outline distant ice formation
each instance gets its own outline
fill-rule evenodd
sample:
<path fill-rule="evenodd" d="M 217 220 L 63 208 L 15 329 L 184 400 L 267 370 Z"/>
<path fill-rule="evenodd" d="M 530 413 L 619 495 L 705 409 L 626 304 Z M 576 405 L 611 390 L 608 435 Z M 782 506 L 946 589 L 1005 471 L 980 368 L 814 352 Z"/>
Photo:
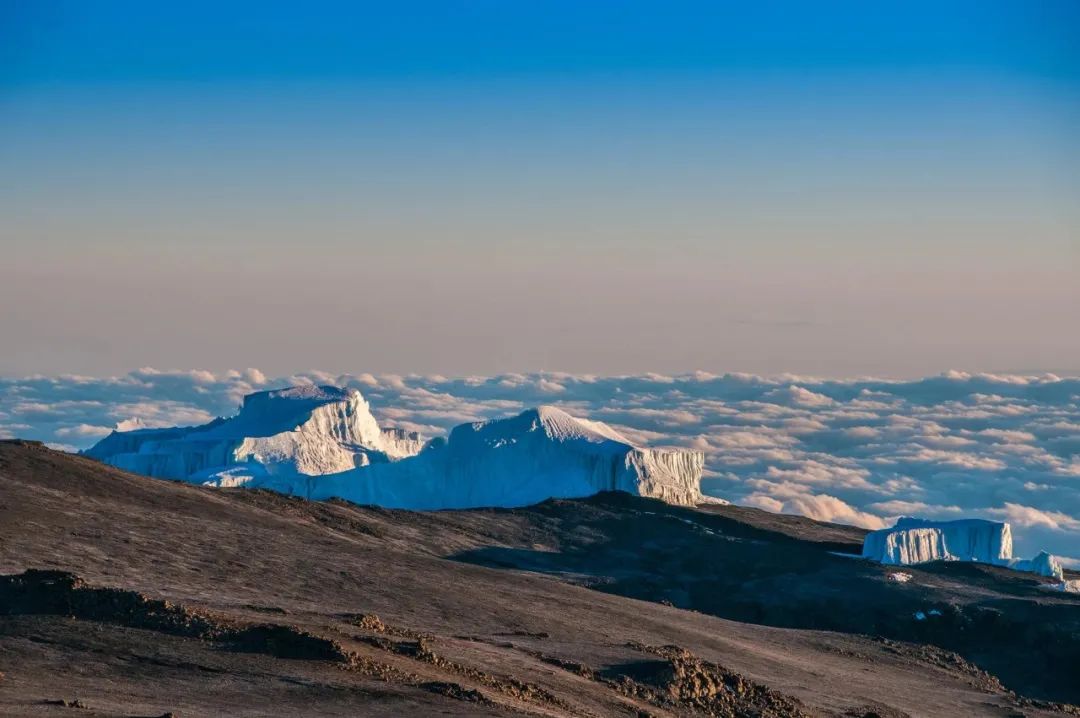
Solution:
<path fill-rule="evenodd" d="M 1064 574 L 1063 567 L 1059 561 L 1052 555 L 1044 551 L 1038 554 L 1034 559 L 1013 559 L 1008 565 L 1016 570 L 1029 572 L 1044 576 L 1055 578 L 1059 580 L 1064 580 Z"/>
<path fill-rule="evenodd" d="M 311 486 L 311 499 L 338 498 L 396 508 L 425 509 L 528 505 L 552 497 L 580 497 L 611 490 L 658 498 L 674 504 L 693 505 L 701 501 L 699 486 L 705 457 L 700 452 L 638 448 L 605 424 L 575 418 L 556 408 L 544 406 L 510 418 L 460 425 L 451 431 L 446 441 L 433 441 L 415 458 L 322 478 Z"/>
<path fill-rule="evenodd" d="M 939 561 L 964 561 L 985 563 L 1062 579 L 1063 570 L 1056 558 L 1044 551 L 1032 559 L 1014 558 L 1011 528 L 1008 523 L 977 519 L 967 519 L 952 521 L 931 521 L 902 516 L 893 527 L 870 532 L 864 539 L 863 556 L 887 565 L 905 565 Z"/>
<path fill-rule="evenodd" d="M 280 390 L 259 392 L 246 396 L 236 417 L 219 419 L 202 426 L 113 432 L 84 453 L 128 471 L 164 478 L 187 480 L 213 480 L 219 475 L 239 478 L 249 471 L 253 476 L 282 475 L 322 475 L 394 460 L 418 453 L 423 443 L 419 436 L 394 429 L 381 430 L 360 392 L 325 386 L 302 386 Z"/>
<path fill-rule="evenodd" d="M 1010 526 L 1006 523 L 975 519 L 939 522 L 901 517 L 894 527 L 870 532 L 864 540 L 863 556 L 891 565 L 913 564 L 941 560 L 979 561 L 990 563 L 999 563 L 1012 557 L 1012 539 Z"/>
<path fill-rule="evenodd" d="M 114 432 L 85 453 L 91 457 L 137 473 L 223 487 L 265 488 L 313 499 L 339 498 L 392 508 L 427 509 L 525 505 L 554 497 L 583 497 L 607 490 L 617 490 L 691 506 L 704 500 L 699 487 L 705 456 L 693 450 L 639 448 L 604 423 L 575 418 L 555 407 L 543 406 L 510 418 L 457 426 L 446 438 L 424 443 L 418 435 L 379 427 L 359 391 L 307 386 L 248 395 L 237 416 L 196 427 Z"/>

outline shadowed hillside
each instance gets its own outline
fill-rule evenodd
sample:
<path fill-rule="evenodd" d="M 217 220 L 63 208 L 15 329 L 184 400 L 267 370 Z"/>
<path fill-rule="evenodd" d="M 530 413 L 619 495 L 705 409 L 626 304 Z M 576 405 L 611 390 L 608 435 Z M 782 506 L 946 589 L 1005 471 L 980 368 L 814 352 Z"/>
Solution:
<path fill-rule="evenodd" d="M 897 585 L 883 567 L 829 554 L 856 550 L 862 531 L 733 507 L 680 508 L 618 493 L 580 501 L 551 501 L 521 509 L 413 513 L 331 502 L 313 503 L 266 492 L 210 489 L 130 475 L 86 459 L 19 442 L 2 442 L 0 460 L 0 712 L 11 715 L 67 715 L 77 699 L 81 715 L 527 715 L 563 716 L 1052 715 L 1070 709 L 1028 699 L 1077 701 L 1074 665 L 1080 600 L 1039 588 L 1035 577 L 982 567 L 948 565 L 908 570 L 913 580 Z M 916 622 L 913 611 L 941 607 L 940 621 Z"/>

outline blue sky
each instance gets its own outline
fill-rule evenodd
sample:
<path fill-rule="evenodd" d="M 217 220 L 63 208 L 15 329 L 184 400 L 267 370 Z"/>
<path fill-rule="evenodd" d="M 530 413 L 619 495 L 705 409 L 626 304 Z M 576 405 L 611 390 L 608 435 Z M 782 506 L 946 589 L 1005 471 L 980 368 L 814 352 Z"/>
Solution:
<path fill-rule="evenodd" d="M 1075 36 L 1080 10 L 1069 0 L 1031 3 L 997 2 L 812 3 L 796 2 L 736 3 L 694 2 L 488 2 L 318 3 L 301 9 L 295 3 L 261 2 L 163 4 L 131 2 L 5 2 L 6 80 L 15 85 L 192 81 L 209 83 L 440 78 L 452 80 L 494 76 L 575 74 L 592 72 L 725 70 L 795 75 L 824 69 L 911 70 L 933 73 L 952 68 L 974 73 L 1074 81 L 1080 64 Z"/>
<path fill-rule="evenodd" d="M 318 365 L 331 370 L 464 373 L 555 369 L 598 372 L 724 370 L 908 376 L 945 370 L 1077 370 L 1080 338 L 1074 328 L 1080 281 L 1080 5 L 1073 2 L 803 3 L 490 2 L 293 4 L 263 3 L 44 3 L 0 2 L 0 235 L 7 259 L 0 270 L 0 332 L 7 338 L 0 373 L 119 372 L 138 366 L 260 366 L 279 374 Z"/>

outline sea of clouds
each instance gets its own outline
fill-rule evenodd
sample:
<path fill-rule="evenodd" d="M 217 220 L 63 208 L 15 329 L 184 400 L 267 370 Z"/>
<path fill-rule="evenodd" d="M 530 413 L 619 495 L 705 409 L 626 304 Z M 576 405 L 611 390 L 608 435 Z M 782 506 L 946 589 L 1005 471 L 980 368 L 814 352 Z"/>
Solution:
<path fill-rule="evenodd" d="M 118 377 L 59 376 L 0 379 L 0 438 L 35 438 L 70 451 L 85 448 L 118 427 L 190 425 L 233 414 L 246 392 L 310 382 L 356 387 L 364 393 L 381 423 L 438 435 L 456 424 L 512 414 L 528 406 L 553 403 L 576 415 L 606 421 L 640 445 L 673 445 L 703 450 L 707 456 L 704 492 L 741 504 L 872 528 L 888 525 L 900 514 L 943 519 L 979 516 L 1012 522 L 1019 556 L 1047 549 L 1080 566 L 1080 378 L 949 373 L 912 381 L 871 379 L 829 380 L 796 376 L 765 377 L 745 374 L 640 375 L 612 377 L 551 373 L 452 378 L 438 376 L 304 373 L 273 379 L 254 369 L 221 373 L 143 369 Z"/>

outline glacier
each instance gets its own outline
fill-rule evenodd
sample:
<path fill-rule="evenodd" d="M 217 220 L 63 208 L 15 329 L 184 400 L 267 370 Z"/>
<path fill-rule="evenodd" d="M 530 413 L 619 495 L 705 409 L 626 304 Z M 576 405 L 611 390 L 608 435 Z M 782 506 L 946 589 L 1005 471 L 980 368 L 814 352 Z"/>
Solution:
<path fill-rule="evenodd" d="M 863 556 L 890 565 L 902 565 L 944 560 L 976 561 L 998 563 L 1012 558 L 1012 542 L 1011 527 L 1006 523 L 977 519 L 968 519 L 953 521 L 930 521 L 902 516 L 893 527 L 870 532 L 864 539 Z"/>
<path fill-rule="evenodd" d="M 1032 559 L 1012 559 L 1007 565 L 1015 570 L 1023 571 L 1064 581 L 1064 568 L 1057 558 L 1047 552 L 1043 551 Z"/>
<path fill-rule="evenodd" d="M 308 476 L 340 472 L 362 466 L 394 460 L 417 454 L 424 444 L 418 434 L 380 428 L 360 392 L 328 386 L 301 386 L 246 395 L 237 415 L 227 419 L 220 418 L 202 426 L 114 431 L 83 454 L 126 470 L 160 478 L 213 481 L 219 474 L 239 480 L 250 473 L 250 478 L 273 476 Z"/>
<path fill-rule="evenodd" d="M 865 536 L 862 556 L 886 565 L 906 565 L 940 561 L 962 561 L 986 563 L 1059 579 L 1063 578 L 1063 568 L 1055 557 L 1045 552 L 1031 559 L 1014 558 L 1011 527 L 1008 523 L 979 519 L 965 519 L 950 521 L 934 521 L 902 516 L 893 527 L 870 532 Z"/>
<path fill-rule="evenodd" d="M 699 489 L 705 454 L 696 450 L 639 448 L 606 424 L 574 417 L 553 406 L 541 406 L 508 418 L 465 424 L 453 428 L 447 437 L 424 442 L 416 433 L 379 426 L 359 391 L 328 386 L 303 386 L 246 395 L 236 416 L 195 427 L 115 431 L 83 453 L 127 471 L 220 487 L 264 488 L 316 500 L 335 498 L 390 508 L 423 509 L 523 506 L 550 498 L 578 498 L 604 491 L 622 491 L 682 505 L 695 505 L 705 500 Z"/>
<path fill-rule="evenodd" d="M 605 424 L 572 417 L 556 407 L 542 406 L 509 418 L 456 426 L 445 441 L 434 440 L 419 455 L 407 460 L 319 478 L 311 486 L 310 499 L 340 498 L 392 508 L 429 509 L 487 506 L 523 506 L 554 497 L 571 498 L 588 496 L 603 491 L 621 491 L 683 505 L 695 505 L 703 501 L 699 486 L 704 464 L 704 453 L 677 449 L 638 448 Z"/>

